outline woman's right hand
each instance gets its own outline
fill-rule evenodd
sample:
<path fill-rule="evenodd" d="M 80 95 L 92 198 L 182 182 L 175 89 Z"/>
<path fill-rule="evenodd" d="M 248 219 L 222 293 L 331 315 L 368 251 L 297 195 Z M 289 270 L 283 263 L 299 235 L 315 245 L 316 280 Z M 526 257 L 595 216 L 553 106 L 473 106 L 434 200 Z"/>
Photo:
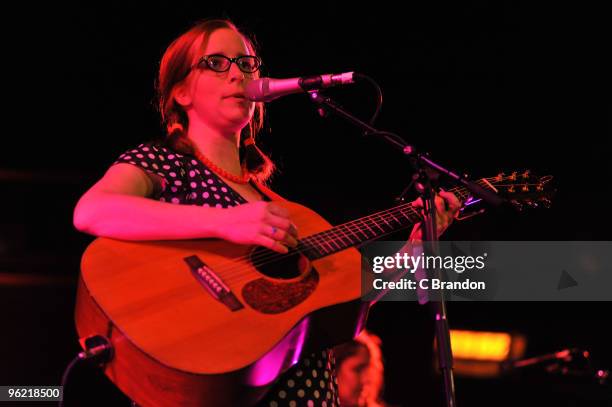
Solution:
<path fill-rule="evenodd" d="M 280 253 L 287 253 L 289 249 L 297 246 L 297 228 L 289 218 L 289 212 L 284 208 L 272 202 L 257 201 L 237 206 L 223 210 L 223 215 L 220 219 L 218 234 L 220 238 L 239 244 L 256 245 L 265 247 Z"/>

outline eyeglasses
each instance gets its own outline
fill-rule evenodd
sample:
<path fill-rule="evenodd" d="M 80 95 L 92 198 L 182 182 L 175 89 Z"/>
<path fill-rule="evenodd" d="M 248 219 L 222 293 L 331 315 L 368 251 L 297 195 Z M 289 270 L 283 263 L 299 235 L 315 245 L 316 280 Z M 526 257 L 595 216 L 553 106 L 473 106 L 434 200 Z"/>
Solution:
<path fill-rule="evenodd" d="M 260 58 L 256 56 L 251 56 L 247 55 L 234 58 L 230 58 L 224 55 L 208 55 L 200 58 L 200 59 L 193 67 L 203 68 L 206 67 L 216 72 L 225 72 L 229 70 L 232 63 L 235 63 L 242 72 L 247 73 L 252 73 L 256 72 L 260 69 L 262 62 Z"/>

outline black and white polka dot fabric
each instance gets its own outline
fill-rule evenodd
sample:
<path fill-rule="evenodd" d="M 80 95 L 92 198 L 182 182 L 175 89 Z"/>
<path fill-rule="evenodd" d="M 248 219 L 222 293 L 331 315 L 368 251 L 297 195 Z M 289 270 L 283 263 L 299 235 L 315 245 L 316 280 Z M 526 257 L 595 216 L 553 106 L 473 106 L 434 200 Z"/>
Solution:
<path fill-rule="evenodd" d="M 163 145 L 152 143 L 145 143 L 122 154 L 113 164 L 128 163 L 139 167 L 147 172 L 160 176 L 163 181 L 163 188 L 154 199 L 174 204 L 195 205 L 207 207 L 227 208 L 246 203 L 245 199 L 196 158 L 190 155 L 180 154 Z M 262 400 L 258 403 L 258 407 L 335 407 L 339 405 L 334 357 L 332 351 L 321 351 L 306 356 L 281 376 Z"/>
<path fill-rule="evenodd" d="M 310 354 L 303 358 L 280 378 L 267 394 L 265 398 L 258 403 L 257 407 L 335 407 L 340 406 L 337 388 L 337 379 L 335 373 L 335 360 L 331 351 L 327 350 Z"/>
<path fill-rule="evenodd" d="M 163 187 L 158 196 L 152 197 L 158 200 L 175 204 L 184 204 L 210 207 L 227 208 L 248 202 L 237 193 L 219 177 L 193 156 L 176 153 L 167 147 L 150 143 L 145 143 L 124 153 L 113 164 L 124 163 L 133 164 L 150 173 L 160 176 L 163 180 Z"/>

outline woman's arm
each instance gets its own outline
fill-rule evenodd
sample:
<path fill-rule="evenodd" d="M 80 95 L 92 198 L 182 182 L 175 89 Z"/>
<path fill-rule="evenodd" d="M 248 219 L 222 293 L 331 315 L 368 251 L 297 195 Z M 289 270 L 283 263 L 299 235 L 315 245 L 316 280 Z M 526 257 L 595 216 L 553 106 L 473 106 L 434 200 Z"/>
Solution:
<path fill-rule="evenodd" d="M 82 196 L 75 208 L 73 221 L 77 230 L 97 236 L 128 240 L 170 240 L 204 238 L 210 237 L 223 239 L 240 244 L 256 244 L 285 254 L 289 248 L 297 245 L 297 230 L 288 217 L 288 212 L 276 204 L 268 202 L 254 202 L 227 209 L 165 203 L 149 198 L 162 188 L 162 178 L 146 172 L 135 166 L 123 163 L 112 166 L 100 180 Z"/>
<path fill-rule="evenodd" d="M 129 164 L 118 164 L 112 166 L 103 177 L 81 197 L 74 211 L 74 225 L 78 230 L 93 235 L 128 240 L 155 240 L 219 237 L 219 222 L 222 209 L 170 204 L 147 198 L 162 188 L 162 179 Z"/>

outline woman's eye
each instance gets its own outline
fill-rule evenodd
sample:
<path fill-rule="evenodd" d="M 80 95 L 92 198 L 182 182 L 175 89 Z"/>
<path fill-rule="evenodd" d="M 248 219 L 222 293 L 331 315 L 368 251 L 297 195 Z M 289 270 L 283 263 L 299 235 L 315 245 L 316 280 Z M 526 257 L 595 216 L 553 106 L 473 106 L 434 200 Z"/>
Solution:
<path fill-rule="evenodd" d="M 254 69 L 255 65 L 253 61 L 245 60 L 240 62 L 240 67 L 246 70 L 250 70 Z"/>
<path fill-rule="evenodd" d="M 220 69 L 224 67 L 224 63 L 225 61 L 221 58 L 210 58 L 208 61 L 209 67 L 213 69 Z"/>

